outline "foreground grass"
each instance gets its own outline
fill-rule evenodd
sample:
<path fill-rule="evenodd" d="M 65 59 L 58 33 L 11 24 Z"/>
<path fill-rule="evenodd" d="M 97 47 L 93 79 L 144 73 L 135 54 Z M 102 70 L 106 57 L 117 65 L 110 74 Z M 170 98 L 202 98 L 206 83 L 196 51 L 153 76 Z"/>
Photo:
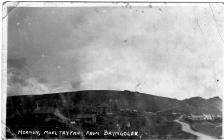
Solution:
<path fill-rule="evenodd" d="M 222 123 L 213 122 L 205 121 L 202 121 L 198 122 L 188 122 L 193 130 L 203 133 L 207 135 L 214 136 L 217 138 L 221 138 L 222 134 Z"/>

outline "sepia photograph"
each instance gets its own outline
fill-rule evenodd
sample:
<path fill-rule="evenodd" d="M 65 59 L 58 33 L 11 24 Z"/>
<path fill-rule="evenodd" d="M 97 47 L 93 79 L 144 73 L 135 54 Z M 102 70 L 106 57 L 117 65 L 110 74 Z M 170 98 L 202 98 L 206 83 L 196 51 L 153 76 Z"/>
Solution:
<path fill-rule="evenodd" d="M 3 5 L 4 9 L 3 20 L 3 58 L 6 62 L 3 75 L 3 89 L 5 111 L 2 122 L 5 139 L 188 139 L 211 140 L 223 138 L 222 130 L 223 116 L 222 112 L 224 76 L 224 3 L 200 3 L 124 2 L 8 2 Z"/>

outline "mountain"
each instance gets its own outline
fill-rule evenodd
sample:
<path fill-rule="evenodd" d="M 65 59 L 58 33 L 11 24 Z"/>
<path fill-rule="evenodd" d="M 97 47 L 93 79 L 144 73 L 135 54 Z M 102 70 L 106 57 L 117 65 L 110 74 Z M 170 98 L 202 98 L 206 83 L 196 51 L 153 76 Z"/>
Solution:
<path fill-rule="evenodd" d="M 191 113 L 194 114 L 222 114 L 222 100 L 217 100 L 216 97 L 214 98 L 207 99 L 207 100 L 201 97 L 191 97 L 193 98 L 183 100 L 183 101 L 188 107 L 189 108 L 190 108 Z"/>
<path fill-rule="evenodd" d="M 216 97 L 211 98 L 207 100 L 210 104 L 216 107 L 217 107 L 218 110 L 222 111 L 222 99 L 220 97 L 216 96 Z"/>
<path fill-rule="evenodd" d="M 53 106 L 58 108 L 63 112 L 72 112 L 77 111 L 79 112 L 83 110 L 87 109 L 91 107 L 95 107 L 103 103 L 112 104 L 116 106 L 121 109 L 124 108 L 134 109 L 145 112 L 160 112 L 173 111 L 185 113 L 190 114 L 190 113 L 195 114 L 204 114 L 202 113 L 209 114 L 207 113 L 216 114 L 222 114 L 222 101 L 219 97 L 215 97 L 207 100 L 200 97 L 194 97 L 189 99 L 181 100 L 147 94 L 136 92 L 129 91 L 125 90 L 126 91 L 104 90 L 86 90 L 84 91 L 66 92 L 62 93 L 58 93 L 39 95 L 29 95 L 11 96 L 7 97 L 7 116 L 11 116 L 16 112 L 19 114 L 32 112 L 37 106 Z"/>

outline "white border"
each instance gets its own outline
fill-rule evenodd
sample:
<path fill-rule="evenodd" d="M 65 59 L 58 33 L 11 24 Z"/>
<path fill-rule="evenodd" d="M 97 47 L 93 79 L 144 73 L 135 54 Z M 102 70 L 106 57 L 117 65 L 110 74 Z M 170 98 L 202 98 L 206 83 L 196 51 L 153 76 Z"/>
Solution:
<path fill-rule="evenodd" d="M 13 6 L 16 7 L 121 7 L 142 6 L 150 6 L 148 5 L 157 6 L 193 6 L 191 5 L 199 6 L 203 6 L 203 5 L 207 6 L 207 4 L 212 3 L 224 4 L 224 0 L 215 0 L 217 1 L 207 0 L 202 1 L 200 0 L 181 0 L 183 1 L 177 0 L 168 0 L 164 1 L 158 0 L 149 1 L 131 0 L 121 0 L 123 1 L 117 0 L 110 1 L 102 0 L 95 1 L 93 0 L 82 0 L 65 1 L 53 0 L 43 1 L 37 2 L 34 0 L 19 2 L 14 0 L 8 2 L 4 1 L 1 2 L 2 6 L 1 7 L 2 20 L 1 20 L 0 24 L 2 28 L 2 34 L 0 35 L 0 39 L 2 43 L 2 49 L 0 49 L 1 56 L 0 61 L 1 74 L 0 75 L 1 82 L 0 86 L 1 90 L 1 97 L 0 95 L 1 105 L 0 110 L 1 114 L 0 117 L 1 121 L 1 125 L 0 130 L 2 139 L 6 139 L 5 131 L 6 125 L 5 127 L 6 115 L 6 110 L 7 88 L 7 27 L 8 29 L 7 7 Z M 223 133 L 224 135 L 224 129 L 222 129 Z M 223 116 L 224 118 L 224 113 Z M 224 125 L 224 120 L 223 123 Z"/>
<path fill-rule="evenodd" d="M 79 2 L 81 1 L 75 2 L 62 2 L 55 1 L 51 2 L 7 2 L 3 5 L 6 7 L 14 6 L 17 7 L 118 7 L 139 6 L 150 6 L 148 5 L 157 6 L 193 6 L 191 5 L 197 6 L 201 6 L 209 4 L 210 3 L 205 2 L 205 3 L 184 3 L 174 2 L 170 3 L 164 2 L 149 2 L 145 1 L 134 3 L 136 2 L 124 2 L 126 1 L 118 2 L 115 1 L 111 2 Z"/>
<path fill-rule="evenodd" d="M 2 32 L 1 37 L 2 41 L 1 58 L 1 136 L 2 138 L 6 138 L 6 132 L 5 134 L 6 126 L 6 108 L 7 90 L 7 39 L 8 33 L 7 35 L 8 22 L 7 17 L 3 18 L 4 17 L 3 15 L 6 15 L 7 11 L 7 7 L 2 5 L 2 22 L 1 21 Z"/>

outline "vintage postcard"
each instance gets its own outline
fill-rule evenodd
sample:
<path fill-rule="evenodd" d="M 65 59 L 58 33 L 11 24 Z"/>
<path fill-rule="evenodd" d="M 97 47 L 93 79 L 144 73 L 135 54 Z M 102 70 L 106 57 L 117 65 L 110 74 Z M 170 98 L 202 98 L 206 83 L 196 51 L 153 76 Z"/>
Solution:
<path fill-rule="evenodd" d="M 204 139 L 222 139 L 222 112 L 224 73 L 224 3 L 179 3 L 113 2 L 6 2 L 3 6 L 3 60 L 2 114 L 2 120 L 3 138 L 8 139 Z"/>

